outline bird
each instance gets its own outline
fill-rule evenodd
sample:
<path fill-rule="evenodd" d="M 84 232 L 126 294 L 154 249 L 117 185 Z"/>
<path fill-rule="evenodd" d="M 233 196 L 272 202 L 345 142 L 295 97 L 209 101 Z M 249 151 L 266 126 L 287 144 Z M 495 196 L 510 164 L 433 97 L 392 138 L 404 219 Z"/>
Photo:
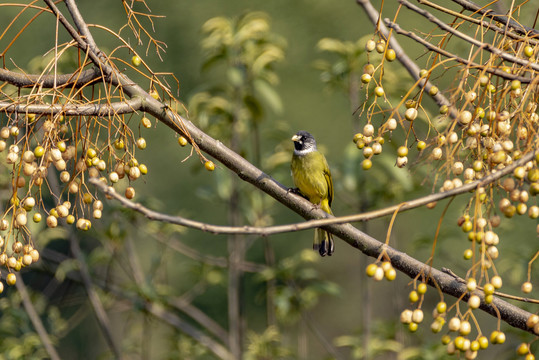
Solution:
<path fill-rule="evenodd" d="M 324 155 L 318 151 L 315 139 L 308 131 L 298 131 L 291 139 L 294 144 L 294 150 L 291 162 L 291 170 L 293 181 L 300 193 L 316 206 L 320 208 L 328 214 L 333 215 L 330 207 L 334 196 L 332 177 L 327 161 Z M 313 246 L 313 250 L 318 251 L 321 256 L 331 256 L 334 251 L 334 242 L 331 234 L 324 229 L 316 228 Z"/>

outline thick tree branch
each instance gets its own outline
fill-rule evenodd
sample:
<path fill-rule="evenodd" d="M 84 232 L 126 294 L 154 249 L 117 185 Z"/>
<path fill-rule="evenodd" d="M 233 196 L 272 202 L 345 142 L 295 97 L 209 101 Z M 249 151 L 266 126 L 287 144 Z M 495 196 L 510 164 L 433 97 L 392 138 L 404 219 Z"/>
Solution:
<path fill-rule="evenodd" d="M 136 112 L 142 107 L 142 99 L 139 97 L 134 97 L 130 99 L 122 102 L 117 102 L 109 104 L 105 103 L 88 104 L 80 105 L 71 103 L 65 104 L 15 104 L 11 102 L 0 101 L 0 112 L 16 113 L 50 114 L 62 114 L 68 116 L 98 116 L 102 117 Z"/>
<path fill-rule="evenodd" d="M 0 69 L 0 81 L 4 81 L 18 87 L 28 87 L 39 86 L 43 88 L 48 88 L 68 86 L 77 87 L 85 86 L 89 85 L 97 80 L 101 80 L 102 76 L 101 72 L 98 68 L 94 67 L 93 68 L 81 71 L 80 69 L 75 72 L 70 74 L 50 75 L 27 74 L 15 72 L 5 69 Z"/>
<path fill-rule="evenodd" d="M 305 218 L 309 219 L 325 217 L 322 210 L 313 210 L 312 204 L 306 200 L 291 195 L 287 189 L 262 171 L 219 141 L 214 139 L 202 131 L 189 121 L 182 118 L 165 105 L 153 98 L 125 75 L 117 72 L 103 61 L 100 65 L 104 72 L 113 74 L 112 81 L 117 82 L 129 97 L 142 97 L 142 110 L 154 116 L 175 131 L 186 136 L 202 150 L 209 154 L 239 176 L 243 180 L 255 186 Z M 413 278 L 425 274 L 429 274 L 428 280 L 431 285 L 435 283 L 443 292 L 456 297 L 465 299 L 469 296 L 465 284 L 461 283 L 451 276 L 432 268 L 409 256 L 383 244 L 349 224 L 334 224 L 323 227 L 369 256 L 377 257 L 384 251 L 395 268 Z M 497 317 L 497 309 L 502 320 L 515 327 L 528 331 L 525 320 L 531 314 L 502 300 L 495 298 L 491 306 L 482 301 L 481 309 Z M 91 58 L 99 61 L 97 55 L 89 50 Z M 76 34 L 75 41 L 83 40 Z M 44 0 L 49 4 L 51 0 Z"/>

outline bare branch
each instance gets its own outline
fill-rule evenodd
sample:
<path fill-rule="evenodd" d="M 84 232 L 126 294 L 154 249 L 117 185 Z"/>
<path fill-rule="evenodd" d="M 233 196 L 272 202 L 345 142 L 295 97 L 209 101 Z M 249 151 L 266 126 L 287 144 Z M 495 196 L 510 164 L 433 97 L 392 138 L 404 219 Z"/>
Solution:
<path fill-rule="evenodd" d="M 63 114 L 69 116 L 109 116 L 136 112 L 142 105 L 142 99 L 138 97 L 133 98 L 122 102 L 118 102 L 110 104 L 87 104 L 83 105 L 71 104 L 70 103 L 61 105 L 57 104 L 14 104 L 10 102 L 4 102 L 0 101 L 0 112 L 44 114 Z"/>
<path fill-rule="evenodd" d="M 175 314 L 167 311 L 160 305 L 155 303 L 147 302 L 145 304 L 146 310 L 153 315 L 161 319 L 167 323 L 181 330 L 193 338 L 201 344 L 205 346 L 221 359 L 228 360 L 233 360 L 234 358 L 230 352 L 226 348 L 209 337 L 183 320 Z"/>
<path fill-rule="evenodd" d="M 448 58 L 453 59 L 458 62 L 464 64 L 469 68 L 475 68 L 495 75 L 508 80 L 519 80 L 523 84 L 532 82 L 533 79 L 513 74 L 510 74 L 500 69 L 482 65 L 465 59 L 453 54 L 434 45 L 412 32 L 402 29 L 398 24 L 394 23 L 388 19 L 384 19 L 387 26 L 395 30 L 396 33 L 406 36 L 421 44 L 430 50 L 438 53 Z"/>
<path fill-rule="evenodd" d="M 458 4 L 463 7 L 463 9 L 489 17 L 498 22 L 508 25 L 514 29 L 518 33 L 528 36 L 532 33 L 535 37 L 539 36 L 539 31 L 535 29 L 524 26 L 513 20 L 509 19 L 509 15 L 499 14 L 495 13 L 492 9 L 481 7 L 470 1 L 464 0 L 452 0 L 453 2 Z"/>
<path fill-rule="evenodd" d="M 312 205 L 309 201 L 290 195 L 287 189 L 238 154 L 200 130 L 192 123 L 182 118 L 168 107 L 150 96 L 142 88 L 132 81 L 124 74 L 119 73 L 107 64 L 99 60 L 98 56 L 88 49 L 90 58 L 102 67 L 104 73 L 113 75 L 112 81 L 117 82 L 128 96 L 133 97 L 139 96 L 143 99 L 141 109 L 154 116 L 175 131 L 188 137 L 191 143 L 215 158 L 245 181 L 255 186 L 305 218 L 323 217 L 322 210 L 314 211 Z M 383 252 L 389 257 L 394 267 L 412 277 L 428 274 L 428 280 L 431 285 L 437 284 L 441 291 L 456 297 L 465 299 L 469 296 L 466 286 L 449 275 L 434 269 L 403 253 L 389 247 L 355 228 L 349 224 L 334 224 L 323 227 L 369 256 L 377 257 Z M 526 326 L 526 320 L 530 313 L 496 298 L 491 306 L 482 301 L 481 308 L 485 311 L 495 316 L 500 316 L 502 320 L 513 326 L 526 331 L 530 331 Z M 49 0 L 45 0 L 57 16 L 60 16 L 58 9 Z M 77 34 L 73 35 L 76 41 L 84 42 Z M 62 22 L 67 29 L 72 26 L 68 23 Z"/>
<path fill-rule="evenodd" d="M 536 71 L 539 71 L 539 65 L 536 64 L 528 60 L 522 59 L 508 53 L 488 43 L 485 43 L 478 40 L 459 31 L 448 25 L 427 11 L 418 7 L 406 0 L 399 0 L 400 3 L 424 17 L 441 29 L 446 31 L 464 40 L 469 43 L 474 45 L 481 49 L 484 49 L 502 59 L 522 66 L 526 68 L 530 68 Z"/>
<path fill-rule="evenodd" d="M 394 50 L 397 56 L 398 61 L 403 65 L 411 76 L 417 81 L 419 81 L 419 85 L 423 87 L 424 86 L 427 94 L 433 85 L 430 81 L 426 81 L 420 78 L 420 71 L 419 67 L 406 53 L 394 36 L 389 37 L 389 31 L 385 25 L 379 22 L 379 29 L 385 38 L 389 40 L 389 44 Z M 379 13 L 372 5 L 369 0 L 357 0 L 357 2 L 363 9 L 371 21 L 374 25 L 378 24 L 379 17 Z M 435 96 L 431 96 L 439 106 L 444 105 L 451 105 L 450 101 L 439 91 Z"/>
<path fill-rule="evenodd" d="M 156 240 L 166 245 L 172 249 L 190 258 L 208 265 L 224 268 L 228 267 L 228 260 L 223 257 L 219 257 L 203 254 L 192 248 L 175 239 L 171 238 L 164 239 L 160 238 L 156 238 Z M 267 267 L 253 262 L 244 261 L 239 264 L 240 269 L 244 272 L 249 272 L 256 273 L 264 270 Z"/>
<path fill-rule="evenodd" d="M 133 294 L 121 289 L 113 284 L 106 283 L 102 280 L 96 279 L 95 285 L 100 287 L 127 301 L 132 304 L 143 305 L 147 312 L 156 317 L 163 320 L 173 327 L 192 337 L 206 347 L 221 359 L 226 360 L 231 360 L 233 359 L 227 349 L 221 344 L 194 327 L 174 313 L 168 310 L 161 305 L 152 304 L 147 298 L 142 297 L 137 294 Z M 202 325 L 209 324 L 214 320 L 209 319 L 203 320 L 203 316 L 199 316 L 200 310 L 182 300 L 177 298 L 166 302 L 166 305 L 184 312 Z M 56 263 L 60 262 L 67 257 L 46 248 L 42 255 L 46 258 Z M 218 337 L 226 336 L 223 329 L 217 325 L 206 328 Z M 70 279 L 85 284 L 80 272 L 71 272 L 66 275 Z"/>
<path fill-rule="evenodd" d="M 472 191 L 482 186 L 493 183 L 505 176 L 512 173 L 514 169 L 525 164 L 534 158 L 535 152 L 529 152 L 520 159 L 502 169 L 483 178 L 463 185 L 448 191 L 432 194 L 381 209 L 363 213 L 322 219 L 311 220 L 300 223 L 262 227 L 244 226 L 235 227 L 210 224 L 197 221 L 178 216 L 173 216 L 154 211 L 140 204 L 127 199 L 116 192 L 113 187 L 108 186 L 95 177 L 88 180 L 107 196 L 119 201 L 125 207 L 139 212 L 149 219 L 188 227 L 215 234 L 250 234 L 262 236 L 268 236 L 274 234 L 299 231 L 334 224 L 341 224 L 360 221 L 366 221 L 404 211 L 414 209 L 427 204 Z M 304 198 L 296 196 L 299 200 Z"/>
<path fill-rule="evenodd" d="M 18 87 L 31 87 L 36 85 L 36 84 L 44 88 L 49 88 L 67 86 L 78 87 L 90 85 L 93 82 L 102 78 L 101 72 L 98 68 L 94 67 L 83 71 L 79 70 L 71 74 L 49 75 L 23 74 L 4 69 L 0 69 L 0 81 L 4 81 Z"/>
<path fill-rule="evenodd" d="M 54 347 L 42 322 L 40 317 L 36 311 L 33 305 L 21 275 L 17 274 L 17 279 L 15 284 L 20 296 L 26 311 L 34 327 L 39 336 L 43 345 L 49 356 L 52 360 L 60 360 L 60 358 Z"/>
<path fill-rule="evenodd" d="M 504 29 L 494 24 L 487 21 L 481 19 L 477 19 L 471 16 L 466 16 L 460 12 L 454 11 L 432 2 L 427 0 L 418 0 L 419 3 L 422 4 L 464 20 L 471 23 L 477 24 L 494 31 L 520 41 L 529 41 L 530 43 L 537 44 L 537 39 L 529 37 L 526 32 L 526 36 L 522 36 L 512 32 L 508 32 Z"/>
<path fill-rule="evenodd" d="M 84 258 L 78 242 L 79 240 L 75 235 L 72 229 L 69 229 L 69 235 L 70 249 L 78 263 L 78 269 L 89 300 L 106 342 L 114 354 L 116 359 L 121 359 L 122 356 L 120 348 L 116 343 L 113 336 L 113 332 L 110 323 L 109 318 L 99 297 L 93 283 L 88 266 Z M 51 172 L 48 176 L 49 184 L 58 191 L 59 186 L 57 177 Z"/>

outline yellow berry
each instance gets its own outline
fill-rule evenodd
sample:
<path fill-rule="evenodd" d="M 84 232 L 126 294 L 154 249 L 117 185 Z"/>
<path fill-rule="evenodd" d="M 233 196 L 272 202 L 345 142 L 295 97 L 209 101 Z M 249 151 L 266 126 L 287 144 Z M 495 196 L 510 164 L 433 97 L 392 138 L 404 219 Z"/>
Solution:
<path fill-rule="evenodd" d="M 400 146 L 397 151 L 397 155 L 401 157 L 407 156 L 408 154 L 408 148 L 405 146 Z"/>
<path fill-rule="evenodd" d="M 215 165 L 212 161 L 208 160 L 207 160 L 204 165 L 206 169 L 207 170 L 209 171 L 213 171 L 215 169 Z"/>
<path fill-rule="evenodd" d="M 16 281 L 16 275 L 13 273 L 8 273 L 6 277 L 6 283 L 11 286 L 15 285 Z"/>
<path fill-rule="evenodd" d="M 436 309 L 439 314 L 442 314 L 446 312 L 447 308 L 447 304 L 444 302 L 442 301 L 437 304 Z"/>
<path fill-rule="evenodd" d="M 395 60 L 396 58 L 396 54 L 394 50 L 392 49 L 388 49 L 385 54 L 385 56 L 386 60 L 390 61 L 390 62 Z"/>
<path fill-rule="evenodd" d="M 87 157 L 90 159 L 92 159 L 96 157 L 97 155 L 97 153 L 95 149 L 91 148 L 89 148 L 86 153 Z"/>
<path fill-rule="evenodd" d="M 375 273 L 378 266 L 375 264 L 369 264 L 366 268 L 366 272 L 367 276 L 372 277 L 373 277 Z"/>
<path fill-rule="evenodd" d="M 182 147 L 187 145 L 188 143 L 187 139 L 185 137 L 181 136 L 178 137 L 178 142 L 181 147 L 182 145 Z"/>
<path fill-rule="evenodd" d="M 489 342 L 486 336 L 482 336 L 478 338 L 478 341 L 481 349 L 485 349 L 488 348 Z"/>
<path fill-rule="evenodd" d="M 131 63 L 136 67 L 140 66 L 141 62 L 141 58 L 139 56 L 135 55 L 134 55 L 131 60 Z"/>
<path fill-rule="evenodd" d="M 372 166 L 372 161 L 370 159 L 367 159 L 363 160 L 361 164 L 362 164 L 362 169 L 365 170 L 369 170 Z"/>
<path fill-rule="evenodd" d="M 146 165 L 144 164 L 140 164 L 138 167 L 141 173 L 142 174 L 144 175 L 148 173 L 148 170 Z"/>
<path fill-rule="evenodd" d="M 517 348 L 517 354 L 520 355 L 525 355 L 529 352 L 529 348 L 528 344 L 524 343 L 521 343 Z"/>
<path fill-rule="evenodd" d="M 150 96 L 157 100 L 158 98 L 159 100 L 159 95 L 157 91 L 155 89 L 151 89 L 153 90 L 150 90 L 149 95 L 150 93 Z"/>
<path fill-rule="evenodd" d="M 152 122 L 151 124 L 151 120 L 146 117 L 143 117 L 141 120 L 141 124 L 146 128 L 151 128 Z"/>
<path fill-rule="evenodd" d="M 121 139 L 116 139 L 114 143 L 115 148 L 119 150 L 124 149 L 125 145 L 123 140 Z"/>
<path fill-rule="evenodd" d="M 39 158 L 43 156 L 45 152 L 45 150 L 42 146 L 38 145 L 34 150 L 34 153 L 35 157 Z"/>

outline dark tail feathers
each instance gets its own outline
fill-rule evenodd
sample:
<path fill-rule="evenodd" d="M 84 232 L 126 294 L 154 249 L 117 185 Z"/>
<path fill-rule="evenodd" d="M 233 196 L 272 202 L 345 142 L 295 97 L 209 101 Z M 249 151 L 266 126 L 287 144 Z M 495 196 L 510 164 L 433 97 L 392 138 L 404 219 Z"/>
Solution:
<path fill-rule="evenodd" d="M 315 229 L 315 237 L 313 245 L 313 250 L 318 251 L 321 256 L 323 257 L 327 255 L 330 256 L 334 253 L 334 241 L 330 233 L 322 229 Z"/>

